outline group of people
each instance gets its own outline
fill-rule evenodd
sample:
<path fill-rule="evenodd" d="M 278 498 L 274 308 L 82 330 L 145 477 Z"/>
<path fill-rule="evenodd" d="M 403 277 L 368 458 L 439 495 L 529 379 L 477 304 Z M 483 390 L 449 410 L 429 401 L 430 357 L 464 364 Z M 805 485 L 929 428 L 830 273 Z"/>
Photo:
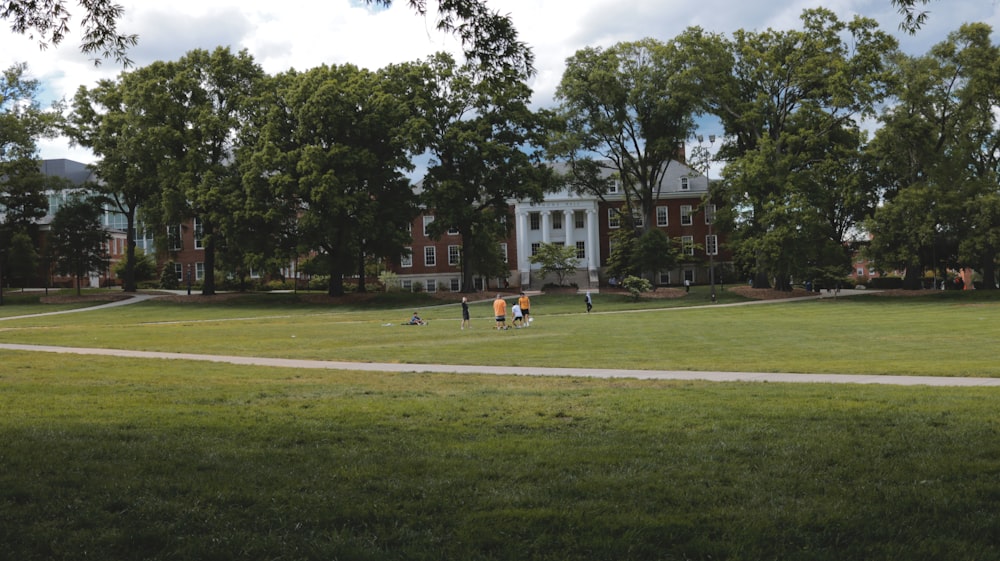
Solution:
<path fill-rule="evenodd" d="M 523 292 L 521 292 L 517 301 L 513 305 L 511 309 L 512 321 L 509 327 L 506 322 L 507 318 L 507 303 L 500 294 L 497 294 L 493 304 L 495 320 L 495 329 L 502 330 L 513 328 L 525 328 L 529 327 L 531 322 L 530 311 L 530 298 Z M 467 317 L 467 308 L 463 301 L 463 318 Z"/>

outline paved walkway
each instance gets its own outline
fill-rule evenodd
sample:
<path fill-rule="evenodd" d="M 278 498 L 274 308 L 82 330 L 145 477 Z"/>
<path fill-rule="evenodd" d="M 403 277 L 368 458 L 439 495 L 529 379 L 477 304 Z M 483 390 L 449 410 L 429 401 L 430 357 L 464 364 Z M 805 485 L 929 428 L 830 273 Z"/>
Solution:
<path fill-rule="evenodd" d="M 186 360 L 273 367 L 313 369 L 416 373 L 440 373 L 577 377 L 602 378 L 625 378 L 659 380 L 697 380 L 719 382 L 835 383 L 844 384 L 879 384 L 883 385 L 959 387 L 1000 386 L 1000 378 L 862 375 L 836 374 L 778 373 L 677 371 L 571 368 L 519 367 L 468 365 L 369 363 L 216 355 L 34 345 L 0 343 L 0 349 L 9 350 L 151 359 Z M 18 317 L 32 317 L 77 312 L 136 303 L 156 296 L 139 294 L 132 298 L 92 307 Z"/>
<path fill-rule="evenodd" d="M 167 359 L 201 361 L 245 365 L 291 368 L 413 373 L 441 373 L 578 377 L 601 378 L 626 378 L 660 380 L 697 380 L 723 382 L 837 383 L 862 384 L 945 386 L 1000 386 L 1000 378 L 977 378 L 910 376 L 886 376 L 831 374 L 729 372 L 665 371 L 614 369 L 562 368 L 426 364 L 366 363 L 199 354 L 29 345 L 0 343 L 0 349 L 83 355 L 93 355 L 151 359 Z"/>

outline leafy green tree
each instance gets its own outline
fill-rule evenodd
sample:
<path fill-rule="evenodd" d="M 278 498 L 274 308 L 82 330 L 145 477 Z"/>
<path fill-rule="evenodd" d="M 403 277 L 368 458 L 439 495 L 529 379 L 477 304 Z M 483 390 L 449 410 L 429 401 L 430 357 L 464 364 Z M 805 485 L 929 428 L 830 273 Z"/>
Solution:
<path fill-rule="evenodd" d="M 196 217 L 201 227 L 201 238 L 204 248 L 204 277 L 201 290 L 203 295 L 216 294 L 215 276 L 217 251 L 226 247 L 227 227 L 239 227 L 231 220 L 236 209 L 244 208 L 241 166 L 237 156 L 241 139 L 239 131 L 249 116 L 251 105 L 248 100 L 258 95 L 264 84 L 264 72 L 245 50 L 235 54 L 221 47 L 210 53 L 204 50 L 191 51 L 176 63 L 165 67 L 171 74 L 162 85 L 169 96 L 170 104 L 164 113 L 161 123 L 172 128 L 171 154 L 160 176 L 163 189 L 161 212 L 151 218 L 161 231 L 168 224 Z"/>
<path fill-rule="evenodd" d="M 984 276 L 984 288 L 995 288 L 997 252 L 1000 247 L 1000 187 L 1000 137 L 995 109 L 1000 101 L 996 85 L 1000 79 L 1000 50 L 991 41 L 992 28 L 984 24 L 965 25 L 920 57 L 899 56 L 894 59 L 897 78 L 893 104 L 881 117 L 883 123 L 868 151 L 878 164 L 885 200 L 868 224 L 873 237 L 867 253 L 882 267 L 906 270 L 905 287 L 918 289 L 925 269 L 977 267 Z"/>
<path fill-rule="evenodd" d="M 878 29 L 874 20 L 858 17 L 843 23 L 830 10 L 814 9 L 802 13 L 803 30 L 750 32 L 738 30 L 731 41 L 692 27 L 677 40 L 696 80 L 695 92 L 706 111 L 719 117 L 726 129 L 720 156 L 727 161 L 722 182 L 714 194 L 721 200 L 717 226 L 728 231 L 728 245 L 759 288 L 770 286 L 772 277 L 780 288 L 786 288 L 793 277 L 802 278 L 831 266 L 850 266 L 844 246 L 845 234 L 868 215 L 877 200 L 871 171 L 863 167 L 869 162 L 857 154 L 864 140 L 860 122 L 874 115 L 876 107 L 885 97 L 889 76 L 885 59 L 896 49 L 896 40 Z"/>
<path fill-rule="evenodd" d="M 657 228 L 649 228 L 638 239 L 632 256 L 632 260 L 637 270 L 650 274 L 652 279 L 656 279 L 659 274 L 676 266 L 680 246 L 672 243 L 666 233 Z"/>
<path fill-rule="evenodd" d="M 314 262 L 325 266 L 330 296 L 344 294 L 344 274 L 356 267 L 363 286 L 366 254 L 399 255 L 408 239 L 401 234 L 417 213 L 413 191 L 402 172 L 410 167 L 410 157 L 418 138 L 408 131 L 415 114 L 398 81 L 405 72 L 397 68 L 375 73 L 351 65 L 323 66 L 301 73 L 293 70 L 276 78 L 277 99 L 260 135 L 246 175 L 248 185 L 268 189 L 277 209 L 295 214 L 295 233 L 301 250 L 319 253 Z"/>
<path fill-rule="evenodd" d="M 481 81 L 474 68 L 467 65 L 457 65 L 450 55 L 438 54 L 427 61 L 427 96 L 424 101 L 427 147 L 431 160 L 422 185 L 421 202 L 434 213 L 435 220 L 427 227 L 430 236 L 436 239 L 451 229 L 457 230 L 462 241 L 462 291 L 474 291 L 473 277 L 480 262 L 474 252 L 491 243 L 494 247 L 505 237 L 511 222 L 508 218 L 510 200 L 540 201 L 545 190 L 554 185 L 551 169 L 540 162 L 540 150 L 544 148 L 546 115 L 532 112 L 528 107 L 531 92 L 524 80 L 525 76 L 508 70 L 504 80 Z"/>
<path fill-rule="evenodd" d="M 99 54 L 94 59 L 95 64 L 99 64 L 103 58 L 111 57 L 127 66 L 132 63 L 126 54 L 128 48 L 137 44 L 137 36 L 118 33 L 117 24 L 125 12 L 122 6 L 109 0 L 88 0 L 79 2 L 83 12 L 80 23 L 83 33 L 80 49 L 84 54 Z M 58 46 L 70 31 L 70 12 L 64 0 L 46 0 L 41 2 L 34 0 L 3 0 L 0 4 L 0 18 L 10 21 L 12 31 L 19 34 L 26 34 L 33 39 L 37 37 L 40 47 Z"/>
<path fill-rule="evenodd" d="M 126 257 L 124 262 L 123 287 L 126 292 L 134 292 L 136 288 L 136 246 L 137 222 L 140 208 L 155 216 L 163 190 L 163 184 L 172 179 L 171 169 L 166 165 L 178 151 L 182 140 L 180 118 L 174 110 L 174 102 L 166 85 L 177 74 L 173 64 L 158 62 L 123 75 L 114 80 L 102 80 L 93 88 L 80 87 L 75 96 L 66 132 L 76 143 L 89 148 L 99 159 L 91 165 L 100 181 L 96 186 L 126 218 Z"/>
<path fill-rule="evenodd" d="M 37 230 L 37 221 L 46 214 L 48 204 L 44 192 L 46 188 L 59 185 L 56 181 L 42 173 L 39 166 L 37 144 L 38 139 L 52 135 L 59 121 L 59 113 L 43 110 L 37 100 L 39 86 L 38 81 L 28 77 L 26 64 L 20 63 L 10 67 L 0 74 L 0 288 L 4 283 L 5 271 L 14 270 L 8 260 L 17 257 L 12 245 L 17 235 L 26 234 L 32 237 Z"/>
<path fill-rule="evenodd" d="M 608 48 L 588 47 L 570 57 L 556 94 L 562 126 L 551 148 L 552 155 L 569 163 L 569 184 L 579 192 L 591 194 L 604 200 L 612 181 L 619 180 L 625 199 L 625 213 L 632 212 L 645 217 L 644 224 L 655 224 L 655 206 L 667 168 L 680 157 L 678 147 L 692 134 L 697 103 L 677 45 L 648 38 L 637 42 L 619 43 Z"/>
<path fill-rule="evenodd" d="M 27 286 L 36 278 L 39 264 L 39 256 L 32 238 L 26 231 L 17 231 L 11 237 L 10 246 L 7 256 L 7 278 L 18 282 L 22 287 Z"/>
<path fill-rule="evenodd" d="M 95 198 L 76 197 L 71 199 L 56 212 L 51 225 L 50 243 L 58 273 L 71 276 L 76 280 L 77 295 L 81 293 L 82 279 L 92 272 L 105 270 L 108 262 L 107 249 L 106 245 L 110 237 L 101 225 L 102 206 L 100 201 Z"/>
<path fill-rule="evenodd" d="M 529 257 L 529 261 L 533 264 L 541 264 L 540 273 L 544 277 L 555 275 L 559 286 L 563 286 L 568 275 L 576 270 L 578 263 L 575 247 L 552 243 L 544 243 L 539 246 L 537 253 Z"/>

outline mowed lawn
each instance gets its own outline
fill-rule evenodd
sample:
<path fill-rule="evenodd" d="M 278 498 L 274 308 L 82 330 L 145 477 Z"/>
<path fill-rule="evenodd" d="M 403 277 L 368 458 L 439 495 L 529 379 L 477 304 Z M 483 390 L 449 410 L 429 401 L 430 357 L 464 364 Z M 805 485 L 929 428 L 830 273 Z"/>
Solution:
<path fill-rule="evenodd" d="M 862 296 L 806 302 L 727 307 L 682 307 L 707 302 L 703 292 L 693 291 L 688 298 L 632 302 L 622 296 L 595 295 L 595 313 L 585 314 L 581 296 L 573 295 L 536 296 L 532 303 L 532 328 L 502 332 L 493 331 L 492 309 L 489 300 L 472 303 L 473 329 L 460 332 L 460 310 L 457 303 L 441 305 L 425 299 L 406 307 L 347 306 L 308 304 L 290 298 L 294 295 L 265 295 L 244 306 L 192 297 L 195 305 L 154 301 L 95 312 L 0 322 L 0 341 L 4 342 L 370 362 L 481 364 L 519 366 L 586 367 L 668 370 L 700 370 L 1000 377 L 995 349 L 1000 337 L 1000 297 L 990 293 L 931 293 L 921 297 Z M 401 326 L 415 309 L 430 323 L 422 327 Z"/>
<path fill-rule="evenodd" d="M 175 361 L 0 351 L 0 558 L 35 560 L 105 559 L 638 560 L 712 559 L 881 560 L 1000 559 L 1000 421 L 997 389 L 806 384 L 681 382 L 303 370 Z M 400 327 L 415 306 L 353 310 L 286 303 L 199 305 L 160 303 L 0 323 L 0 342 L 11 342 L 362 360 L 673 368 L 771 363 L 779 371 L 824 371 L 830 345 L 865 354 L 838 363 L 892 373 L 993 375 L 987 334 L 997 305 L 991 295 L 925 298 L 864 298 L 730 308 L 642 311 L 629 303 L 595 297 L 595 311 L 621 312 L 585 315 L 575 296 L 538 297 L 532 307 L 538 319 L 530 330 L 490 331 L 486 303 L 476 304 L 473 331 L 459 331 L 457 306 L 421 307 L 427 327 Z M 880 344 L 860 344 L 894 322 L 907 327 L 879 335 Z M 909 365 L 895 371 L 882 361 Z M 750 340 L 767 348 L 752 352 Z"/>

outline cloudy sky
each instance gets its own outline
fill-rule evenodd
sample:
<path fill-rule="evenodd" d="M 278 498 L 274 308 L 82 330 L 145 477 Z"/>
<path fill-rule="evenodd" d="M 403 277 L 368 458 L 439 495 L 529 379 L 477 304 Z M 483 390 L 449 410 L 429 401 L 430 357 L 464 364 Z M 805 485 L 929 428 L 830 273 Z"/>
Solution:
<path fill-rule="evenodd" d="M 228 46 L 235 50 L 245 49 L 271 74 L 294 68 L 302 70 L 321 64 L 351 63 L 373 69 L 392 63 L 422 59 L 437 51 L 459 52 L 457 41 L 436 31 L 434 15 L 419 17 L 401 0 L 389 9 L 371 9 L 358 0 L 117 0 L 126 10 L 119 29 L 139 35 L 139 44 L 129 52 L 137 67 L 158 60 L 176 60 L 192 49 Z M 536 107 L 553 106 L 553 94 L 563 72 L 566 58 L 585 46 L 605 46 L 646 37 L 669 40 L 690 25 L 729 35 L 735 30 L 798 29 L 802 10 L 823 5 L 845 20 L 857 14 L 873 18 L 898 38 L 905 52 L 922 54 L 965 22 L 985 22 L 1000 30 L 1000 0 L 932 0 L 924 9 L 931 11 L 927 25 L 913 37 L 897 30 L 901 17 L 886 0 L 487 0 L 492 10 L 511 16 L 522 39 L 534 49 L 537 73 L 532 82 Z M 78 19 L 71 35 L 58 47 L 41 50 L 32 39 L 7 32 L 0 33 L 0 64 L 4 69 L 16 62 L 28 62 L 30 74 L 43 83 L 45 100 L 70 98 L 80 85 L 91 87 L 100 79 L 116 76 L 123 69 L 112 60 L 97 66 L 79 51 Z M 59 138 L 40 143 L 42 158 L 70 158 L 85 162 L 94 161 L 91 154 Z"/>

